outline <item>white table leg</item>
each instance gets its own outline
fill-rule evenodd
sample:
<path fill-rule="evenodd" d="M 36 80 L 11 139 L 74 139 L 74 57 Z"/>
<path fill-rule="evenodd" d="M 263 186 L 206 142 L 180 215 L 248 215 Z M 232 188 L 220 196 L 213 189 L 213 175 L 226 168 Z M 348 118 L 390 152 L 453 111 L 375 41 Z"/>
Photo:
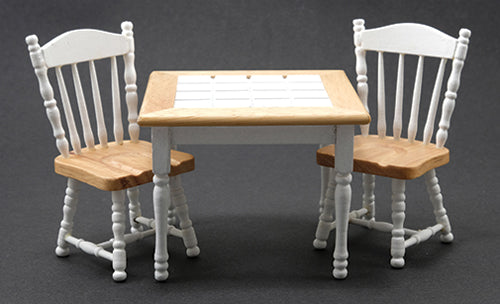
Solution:
<path fill-rule="evenodd" d="M 167 248 L 168 218 L 168 211 L 170 204 L 170 200 L 169 178 L 168 174 L 170 171 L 170 138 L 168 128 L 162 127 L 153 127 L 152 132 L 153 158 L 154 188 L 153 197 L 156 232 L 155 254 L 154 256 L 155 262 L 154 266 L 155 270 L 155 279 L 162 282 L 168 278 L 168 252 Z"/>
<path fill-rule="evenodd" d="M 338 279 L 343 279 L 347 276 L 348 254 L 347 244 L 348 232 L 348 224 L 351 199 L 351 188 L 350 184 L 352 179 L 351 174 L 353 167 L 353 149 L 354 127 L 350 125 L 342 125 L 337 127 L 335 149 L 335 168 L 336 174 L 335 178 L 337 185 L 335 191 L 335 205 L 336 227 L 336 237 L 333 267 L 334 265 L 333 276 Z"/>

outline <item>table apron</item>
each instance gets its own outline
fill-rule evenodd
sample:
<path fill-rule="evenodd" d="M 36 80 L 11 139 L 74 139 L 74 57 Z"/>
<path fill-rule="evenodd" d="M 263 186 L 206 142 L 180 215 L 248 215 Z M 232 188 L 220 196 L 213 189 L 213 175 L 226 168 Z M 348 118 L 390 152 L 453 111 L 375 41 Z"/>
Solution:
<path fill-rule="evenodd" d="M 213 127 L 168 127 L 171 135 L 172 144 L 273 144 L 331 144 L 335 142 L 335 131 L 336 127 L 328 125 L 324 126 L 297 126 L 245 126 Z"/>

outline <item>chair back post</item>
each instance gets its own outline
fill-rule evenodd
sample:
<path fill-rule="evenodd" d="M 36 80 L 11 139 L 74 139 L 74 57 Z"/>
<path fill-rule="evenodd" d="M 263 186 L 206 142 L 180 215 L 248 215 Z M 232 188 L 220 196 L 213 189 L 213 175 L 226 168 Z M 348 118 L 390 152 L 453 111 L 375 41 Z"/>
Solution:
<path fill-rule="evenodd" d="M 69 156 L 69 145 L 65 136 L 65 132 L 62 126 L 60 114 L 54 95 L 53 89 L 49 81 L 47 73 L 48 68 L 46 64 L 36 35 L 29 35 L 25 40 L 27 44 L 33 68 L 37 77 L 41 96 L 44 100 L 44 105 L 46 109 L 46 113 L 52 127 L 53 135 L 56 139 L 56 144 L 57 148 L 63 157 L 68 158 Z"/>
<path fill-rule="evenodd" d="M 360 98 L 366 110 L 369 112 L 368 101 L 367 67 L 366 60 L 366 51 L 361 46 L 361 32 L 365 30 L 364 21 L 363 19 L 354 19 L 353 22 L 354 39 L 356 60 L 357 86 L 357 91 Z M 361 132 L 363 136 L 368 136 L 369 130 L 369 123 L 360 126 Z"/>
<path fill-rule="evenodd" d="M 471 35 L 471 31 L 467 29 L 461 29 L 459 33 L 459 37 L 452 64 L 452 70 L 447 85 L 447 89 L 442 107 L 442 113 L 439 125 L 439 129 L 436 134 L 436 146 L 439 148 L 443 148 L 448 136 L 448 131 L 452 114 L 455 106 L 455 102 L 460 83 L 460 78 L 467 52 L 469 40 Z"/>
<path fill-rule="evenodd" d="M 123 56 L 125 67 L 124 76 L 126 84 L 125 88 L 126 92 L 126 100 L 128 111 L 128 120 L 129 124 L 128 129 L 131 142 L 138 142 L 139 138 L 140 127 L 137 122 L 138 118 L 138 101 L 136 79 L 136 72 L 134 64 L 135 56 L 135 48 L 133 34 L 133 25 L 131 21 L 126 21 L 121 24 L 122 34 L 123 35 L 128 38 L 130 45 L 130 51 Z"/>

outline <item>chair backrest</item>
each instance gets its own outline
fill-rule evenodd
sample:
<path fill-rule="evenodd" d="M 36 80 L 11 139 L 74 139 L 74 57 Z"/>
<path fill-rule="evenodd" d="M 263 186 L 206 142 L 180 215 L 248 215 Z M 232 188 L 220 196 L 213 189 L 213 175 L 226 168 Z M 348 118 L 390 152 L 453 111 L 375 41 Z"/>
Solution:
<path fill-rule="evenodd" d="M 423 134 L 423 144 L 429 144 L 433 134 L 436 114 L 447 60 L 452 59 L 452 68 L 449 76 L 438 130 L 436 134 L 436 146 L 440 148 L 444 146 L 448 136 L 448 131 L 460 81 L 460 77 L 467 51 L 469 39 L 471 32 L 467 29 L 460 30 L 458 39 L 425 25 L 409 23 L 396 24 L 373 29 L 365 30 L 363 19 L 355 19 L 353 23 L 358 93 L 367 111 L 368 107 L 367 99 L 368 95 L 366 51 L 373 51 L 378 52 L 377 119 L 377 132 L 380 137 L 386 137 L 384 52 L 399 54 L 393 126 L 393 136 L 395 140 L 400 140 L 402 128 L 404 65 L 405 54 L 418 56 L 418 60 L 414 86 L 410 118 L 408 125 L 408 138 L 410 142 L 414 141 L 417 133 L 418 117 L 422 84 L 424 57 L 441 58 L 433 90 Z M 363 136 L 368 135 L 369 125 L 365 125 L 360 128 Z"/>
<path fill-rule="evenodd" d="M 62 124 L 60 114 L 48 76 L 48 69 L 55 68 L 55 72 L 69 132 L 70 140 L 74 153 L 81 154 L 81 145 L 69 99 L 61 67 L 70 64 L 85 144 L 88 149 L 95 149 L 95 144 L 77 64 L 84 62 L 88 62 L 99 144 L 103 147 L 107 147 L 108 141 L 94 60 L 109 58 L 111 63 L 111 81 L 114 139 L 120 145 L 123 141 L 123 128 L 121 115 L 120 94 L 116 56 L 123 56 L 124 62 L 124 74 L 129 126 L 128 127 L 129 135 L 132 142 L 137 142 L 139 137 L 139 127 L 137 123 L 138 111 L 138 104 L 136 80 L 136 73 L 134 65 L 134 52 L 133 25 L 130 21 L 121 23 L 122 33 L 118 34 L 89 29 L 85 29 L 70 31 L 60 35 L 41 47 L 38 43 L 38 38 L 35 34 L 26 37 L 32 64 L 39 82 L 39 86 L 48 118 L 51 123 L 58 150 L 65 157 L 69 157 L 69 146 Z"/>

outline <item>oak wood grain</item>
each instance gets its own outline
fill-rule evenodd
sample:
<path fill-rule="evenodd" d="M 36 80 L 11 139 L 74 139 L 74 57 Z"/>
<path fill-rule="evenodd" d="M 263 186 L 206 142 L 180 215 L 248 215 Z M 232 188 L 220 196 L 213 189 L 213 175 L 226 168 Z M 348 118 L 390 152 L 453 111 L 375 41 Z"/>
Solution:
<path fill-rule="evenodd" d="M 356 136 L 354 140 L 354 156 L 353 171 L 406 180 L 417 178 L 428 171 L 446 164 L 449 162 L 449 150 L 445 148 L 438 148 L 433 144 L 424 145 L 421 141 L 415 141 L 411 143 L 406 139 L 395 140 L 393 137 L 386 137 L 382 139 L 375 135 L 368 136 Z M 330 167 L 334 167 L 335 157 L 335 148 L 333 144 L 317 150 L 317 163 L 322 166 Z"/>
<path fill-rule="evenodd" d="M 152 150 L 151 143 L 144 141 L 133 143 L 125 140 L 121 146 L 115 142 L 109 143 L 107 148 L 97 145 L 95 149 L 91 150 L 87 148 L 83 149 L 81 154 L 77 155 L 71 152 L 69 158 L 65 158 L 61 156 L 56 157 L 54 161 L 55 168 L 55 172 L 61 175 L 75 179 L 93 186 L 101 190 L 112 191 L 120 190 L 151 182 L 153 177 L 152 168 Z M 171 150 L 171 171 L 170 176 L 173 176 L 194 170 L 194 157 L 187 153 Z"/>

